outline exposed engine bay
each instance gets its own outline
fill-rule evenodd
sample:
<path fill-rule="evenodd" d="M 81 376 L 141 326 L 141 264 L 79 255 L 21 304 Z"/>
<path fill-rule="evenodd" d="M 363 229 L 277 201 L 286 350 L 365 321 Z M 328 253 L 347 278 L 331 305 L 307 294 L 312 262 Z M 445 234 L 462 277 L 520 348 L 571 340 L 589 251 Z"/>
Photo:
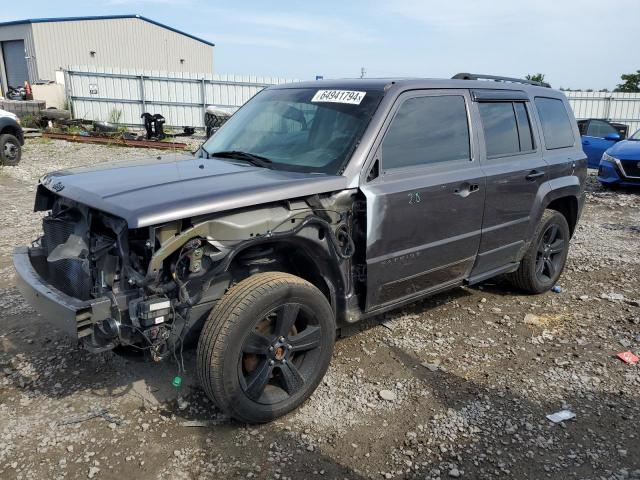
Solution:
<path fill-rule="evenodd" d="M 364 236 L 364 221 L 357 219 L 357 190 L 345 190 L 336 194 L 317 195 L 218 214 L 187 218 L 149 227 L 129 229 L 125 220 L 88 207 L 40 188 L 36 200 L 36 209 L 50 211 L 43 221 L 43 235 L 32 247 L 32 265 L 45 280 L 66 295 L 80 300 L 109 299 L 108 314 L 99 319 L 94 315 L 78 316 L 77 334 L 86 347 L 93 352 L 122 348 L 143 353 L 158 362 L 197 337 L 210 310 L 232 284 L 261 271 L 287 270 L 326 286 L 328 296 L 339 302 L 352 290 L 352 258 L 356 250 L 355 241 Z"/>

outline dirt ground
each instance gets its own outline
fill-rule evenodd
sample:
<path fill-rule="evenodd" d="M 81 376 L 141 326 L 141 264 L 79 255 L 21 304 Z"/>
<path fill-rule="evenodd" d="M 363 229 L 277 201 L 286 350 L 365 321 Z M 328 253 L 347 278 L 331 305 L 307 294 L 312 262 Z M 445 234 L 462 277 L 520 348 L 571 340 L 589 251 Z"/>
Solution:
<path fill-rule="evenodd" d="M 499 281 L 453 290 L 376 319 L 337 343 L 335 355 L 326 378 L 309 401 L 298 410 L 271 424 L 250 427 L 228 420 L 212 406 L 196 383 L 193 351 L 184 351 L 184 384 L 177 390 L 171 383 L 178 370 L 176 361 L 159 364 L 137 363 L 109 353 L 95 356 L 79 349 L 30 309 L 15 289 L 10 257 L 12 246 L 27 244 L 39 235 L 40 216 L 31 212 L 36 179 L 47 170 L 161 152 L 36 140 L 28 142 L 21 165 L 0 171 L 1 226 L 0 256 L 0 479 L 82 478 L 136 479 L 255 478 L 261 479 L 356 478 L 416 478 L 640 479 L 640 365 L 631 366 L 614 357 L 619 352 L 630 350 L 640 355 L 640 191 L 604 191 L 591 176 L 587 205 L 571 246 L 568 265 L 559 283 L 562 292 L 533 296 L 518 294 Z M 577 417 L 556 425 L 545 416 L 563 409 L 574 411 Z"/>

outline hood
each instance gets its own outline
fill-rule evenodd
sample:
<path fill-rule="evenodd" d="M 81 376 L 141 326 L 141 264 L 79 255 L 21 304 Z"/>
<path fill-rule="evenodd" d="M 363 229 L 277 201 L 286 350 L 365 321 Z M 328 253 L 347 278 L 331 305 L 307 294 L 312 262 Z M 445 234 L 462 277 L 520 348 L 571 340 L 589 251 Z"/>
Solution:
<path fill-rule="evenodd" d="M 0 118 L 5 117 L 7 117 L 17 121 L 18 119 L 17 115 L 11 112 L 0 109 Z"/>
<path fill-rule="evenodd" d="M 640 160 L 640 141 L 630 140 L 626 140 L 618 142 L 607 150 L 607 153 L 621 160 Z"/>
<path fill-rule="evenodd" d="M 56 194 L 80 203 L 125 219 L 131 229 L 163 223 L 173 220 L 271 202 L 344 189 L 348 183 L 346 177 L 321 174 L 278 171 L 228 160 L 199 158 L 186 154 L 141 159 L 133 161 L 100 165 L 96 167 L 71 169 L 48 174 L 41 178 L 41 185 Z"/>

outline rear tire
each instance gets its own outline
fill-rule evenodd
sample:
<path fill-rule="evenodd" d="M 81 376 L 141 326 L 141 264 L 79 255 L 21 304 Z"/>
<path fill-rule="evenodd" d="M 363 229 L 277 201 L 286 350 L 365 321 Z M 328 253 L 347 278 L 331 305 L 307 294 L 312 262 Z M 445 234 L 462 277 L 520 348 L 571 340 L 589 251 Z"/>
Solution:
<path fill-rule="evenodd" d="M 517 270 L 506 277 L 514 287 L 526 292 L 536 294 L 542 293 L 552 288 L 559 278 L 565 266 L 569 246 L 570 232 L 566 218 L 560 213 L 554 210 L 545 210 L 541 219 L 536 229 L 531 243 Z"/>
<path fill-rule="evenodd" d="M 301 278 L 282 272 L 267 272 L 254 275 L 232 287 L 215 306 L 203 328 L 197 349 L 197 367 L 200 383 L 211 400 L 223 411 L 239 421 L 251 423 L 267 422 L 288 413 L 303 403 L 314 391 L 326 372 L 332 356 L 335 336 L 335 322 L 332 308 L 323 294 L 314 286 Z"/>
<path fill-rule="evenodd" d="M 20 162 L 21 156 L 21 146 L 18 140 L 14 135 L 8 134 L 2 134 L 0 137 L 0 165 L 7 166 L 15 166 Z"/>

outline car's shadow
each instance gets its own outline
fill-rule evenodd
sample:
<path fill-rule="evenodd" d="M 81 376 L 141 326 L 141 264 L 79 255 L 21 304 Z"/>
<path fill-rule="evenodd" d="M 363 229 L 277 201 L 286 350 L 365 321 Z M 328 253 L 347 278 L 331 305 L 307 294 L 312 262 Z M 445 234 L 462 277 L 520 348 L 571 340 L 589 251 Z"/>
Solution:
<path fill-rule="evenodd" d="M 393 358 L 430 393 L 441 411 L 457 411 L 474 402 L 480 401 L 491 406 L 491 420 L 478 425 L 479 430 L 472 438 L 460 437 L 455 449 L 446 454 L 425 454 L 419 470 L 408 473 L 400 467 L 394 474 L 394 478 L 424 478 L 424 474 L 444 463 L 454 465 L 464 471 L 465 478 L 479 478 L 491 472 L 523 478 L 567 478 L 569 472 L 578 478 L 613 477 L 619 468 L 640 468 L 640 444 L 636 441 L 623 443 L 628 454 L 620 456 L 620 427 L 637 418 L 636 398 L 630 398 L 618 392 L 584 391 L 550 391 L 548 401 L 531 400 L 524 394 L 475 382 L 446 371 L 429 371 L 412 353 L 394 346 L 389 346 Z M 133 361 L 108 353 L 97 355 L 89 354 L 51 330 L 49 325 L 34 313 L 2 317 L 0 366 L 11 386 L 37 401 L 40 395 L 62 400 L 78 392 L 91 397 L 93 406 L 107 408 L 114 417 L 126 417 L 130 409 L 119 410 L 122 402 L 134 402 L 142 411 L 150 408 L 166 417 L 175 416 L 179 426 L 186 426 L 185 422 L 197 422 L 202 427 L 188 429 L 190 435 L 213 463 L 221 453 L 214 439 L 234 436 L 244 425 L 227 419 L 212 404 L 197 385 L 195 370 L 195 352 L 191 349 L 183 352 L 183 357 L 159 364 Z M 248 436 L 245 445 L 237 443 L 233 454 L 262 466 L 264 473 L 273 467 L 271 453 L 273 445 L 296 454 L 279 467 L 286 476 L 295 479 L 308 479 L 313 471 L 324 471 L 326 478 L 366 478 L 351 465 L 349 457 L 319 448 L 308 451 L 297 434 L 283 427 L 283 421 L 259 427 L 257 437 Z M 427 424 L 433 416 L 433 404 L 427 410 L 418 399 L 413 404 L 405 405 L 369 420 L 367 428 L 379 428 L 379 434 L 375 436 L 362 432 L 361 443 L 372 452 L 371 461 L 383 466 L 390 458 L 399 432 L 415 430 L 417 424 Z M 364 322 L 359 328 L 367 329 L 389 318 L 422 313 L 439 306 L 472 295 L 469 288 L 449 291 Z M 545 421 L 545 415 L 560 409 L 559 394 L 579 415 L 564 428 Z M 501 295 L 512 295 L 502 282 L 481 285 L 482 290 Z M 503 452 L 502 460 L 510 474 L 501 473 L 498 461 L 486 452 Z M 507 431 L 506 418 L 516 419 L 518 441 Z M 183 411 L 176 400 L 179 394 L 190 404 Z M 177 374 L 183 378 L 183 385 L 177 390 L 172 383 Z M 429 438 L 418 439 L 427 451 Z M 186 372 L 177 370 L 183 359 Z M 350 434 L 360 436 L 357 425 Z M 384 421 L 394 428 L 383 427 Z M 235 473 L 249 474 L 241 469 Z"/>
<path fill-rule="evenodd" d="M 192 395 L 204 397 L 197 380 L 194 344 L 158 363 L 140 357 L 134 349 L 128 352 L 92 354 L 54 328 L 44 319 L 34 312 L 2 316 L 0 366 L 12 372 L 6 376 L 12 384 L 26 393 L 37 390 L 38 394 L 54 398 L 63 398 L 79 391 L 90 391 L 94 397 L 115 398 L 130 397 L 139 401 L 141 407 L 157 406 L 161 404 L 175 404 L 178 397 L 187 398 Z M 452 304 L 473 294 L 472 288 L 466 287 L 447 291 L 367 319 L 344 331 L 346 337 L 370 329 L 393 318 L 424 313 L 445 304 Z M 514 295 L 503 283 L 486 283 L 473 289 L 482 289 L 498 295 Z M 179 376 L 182 384 L 176 389 L 174 380 Z M 28 368 L 15 368 L 16 364 L 28 365 Z M 176 416 L 184 416 L 180 411 L 175 411 Z"/>

